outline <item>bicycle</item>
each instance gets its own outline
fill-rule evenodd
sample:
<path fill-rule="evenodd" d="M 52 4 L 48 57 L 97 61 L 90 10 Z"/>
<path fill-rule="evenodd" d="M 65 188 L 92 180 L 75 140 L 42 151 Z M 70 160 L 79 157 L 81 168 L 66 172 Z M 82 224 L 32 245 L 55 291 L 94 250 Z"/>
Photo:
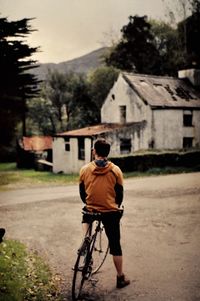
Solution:
<path fill-rule="evenodd" d="M 92 280 L 92 276 L 98 272 L 102 266 L 105 260 L 108 253 L 109 248 L 109 244 L 106 236 L 104 227 L 101 221 L 101 213 L 83 211 L 82 213 L 90 215 L 91 219 L 84 239 L 78 251 L 78 255 L 73 269 L 74 271 L 72 285 L 72 300 L 74 301 L 79 300 L 82 290 L 84 284 L 86 280 Z M 94 227 L 94 222 L 96 224 Z"/>

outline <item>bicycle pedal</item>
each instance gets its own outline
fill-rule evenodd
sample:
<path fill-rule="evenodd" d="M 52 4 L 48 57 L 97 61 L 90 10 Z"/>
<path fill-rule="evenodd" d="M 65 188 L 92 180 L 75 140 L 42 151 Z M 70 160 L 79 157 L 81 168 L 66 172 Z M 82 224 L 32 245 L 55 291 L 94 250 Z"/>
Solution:
<path fill-rule="evenodd" d="M 83 270 L 83 267 L 79 267 L 78 270 L 80 272 L 84 271 Z M 75 267 L 70 268 L 73 270 L 71 271 L 75 271 Z"/>
<path fill-rule="evenodd" d="M 88 274 L 84 275 L 84 278 L 85 280 L 89 280 L 90 276 L 89 272 Z"/>

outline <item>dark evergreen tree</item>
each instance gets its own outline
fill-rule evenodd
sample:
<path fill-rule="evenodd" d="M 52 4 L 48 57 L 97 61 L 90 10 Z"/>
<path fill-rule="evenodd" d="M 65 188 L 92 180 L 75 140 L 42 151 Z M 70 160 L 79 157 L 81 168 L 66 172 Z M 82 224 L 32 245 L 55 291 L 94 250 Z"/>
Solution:
<path fill-rule="evenodd" d="M 162 21 L 151 20 L 151 31 L 155 38 L 156 47 L 158 50 L 162 58 L 161 63 L 162 61 L 162 65 L 160 67 L 160 74 L 172 76 L 177 76 L 177 71 L 181 69 L 184 64 L 185 59 L 183 51 L 183 47 L 180 39 L 179 34 L 176 28 L 172 27 L 169 23 L 166 23 Z"/>
<path fill-rule="evenodd" d="M 155 45 L 154 37 L 151 32 L 151 26 L 147 19 L 146 15 L 142 17 L 136 16 L 130 16 L 128 25 L 124 26 L 121 31 L 122 32 L 122 36 L 121 40 L 110 54 L 106 59 L 107 65 L 111 65 L 118 68 L 122 70 L 138 72 L 138 73 L 155 74 L 160 74 L 161 58 L 160 54 Z"/>
<path fill-rule="evenodd" d="M 25 134 L 25 123 L 26 101 L 37 94 L 38 90 L 38 81 L 36 77 L 28 71 L 36 66 L 35 61 L 29 58 L 39 49 L 30 47 L 24 42 L 24 38 L 33 31 L 28 23 L 32 20 L 24 18 L 23 20 L 9 22 L 7 18 L 0 18 L 0 71 L 1 75 L 0 88 L 0 104 L 1 108 L 0 115 L 0 145 L 10 145 L 15 135 L 16 126 L 20 119 L 23 123 L 23 134 Z"/>

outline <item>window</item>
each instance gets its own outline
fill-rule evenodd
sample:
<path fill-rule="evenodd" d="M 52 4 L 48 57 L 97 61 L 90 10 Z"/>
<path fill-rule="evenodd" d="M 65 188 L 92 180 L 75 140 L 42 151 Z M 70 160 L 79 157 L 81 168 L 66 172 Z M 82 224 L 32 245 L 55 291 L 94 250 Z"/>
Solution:
<path fill-rule="evenodd" d="M 84 138 L 80 137 L 82 138 L 78 138 L 78 159 L 80 160 L 84 160 L 85 158 L 85 147 Z"/>
<path fill-rule="evenodd" d="M 126 123 L 126 106 L 119 106 L 120 112 L 120 123 Z"/>
<path fill-rule="evenodd" d="M 184 111 L 183 114 L 183 126 L 186 127 L 190 127 L 192 126 L 192 122 L 193 116 L 192 111 Z"/>
<path fill-rule="evenodd" d="M 131 152 L 131 139 L 120 139 L 120 153 L 123 154 L 127 154 Z"/>
<path fill-rule="evenodd" d="M 154 148 L 155 144 L 155 143 L 154 139 L 151 139 L 150 143 L 149 141 L 149 148 L 152 149 Z"/>
<path fill-rule="evenodd" d="M 65 151 L 70 151 L 70 141 L 69 137 L 66 137 L 64 138 L 65 142 Z"/>
<path fill-rule="evenodd" d="M 183 148 L 191 148 L 193 145 L 193 138 L 191 137 L 183 137 Z"/>

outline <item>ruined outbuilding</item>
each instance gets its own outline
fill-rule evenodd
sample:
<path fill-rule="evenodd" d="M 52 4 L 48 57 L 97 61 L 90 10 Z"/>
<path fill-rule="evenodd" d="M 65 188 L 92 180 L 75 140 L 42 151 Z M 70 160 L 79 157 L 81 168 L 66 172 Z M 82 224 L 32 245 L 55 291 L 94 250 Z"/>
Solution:
<path fill-rule="evenodd" d="M 22 138 L 18 140 L 17 149 L 17 167 L 20 168 L 33 168 L 38 169 L 39 167 L 38 161 L 42 159 L 41 163 L 43 167 L 40 169 L 49 170 L 52 165 L 51 163 L 52 161 L 52 144 L 53 138 L 50 136 L 33 136 L 31 137 L 22 137 Z M 50 164 L 47 163 L 49 162 Z"/>

